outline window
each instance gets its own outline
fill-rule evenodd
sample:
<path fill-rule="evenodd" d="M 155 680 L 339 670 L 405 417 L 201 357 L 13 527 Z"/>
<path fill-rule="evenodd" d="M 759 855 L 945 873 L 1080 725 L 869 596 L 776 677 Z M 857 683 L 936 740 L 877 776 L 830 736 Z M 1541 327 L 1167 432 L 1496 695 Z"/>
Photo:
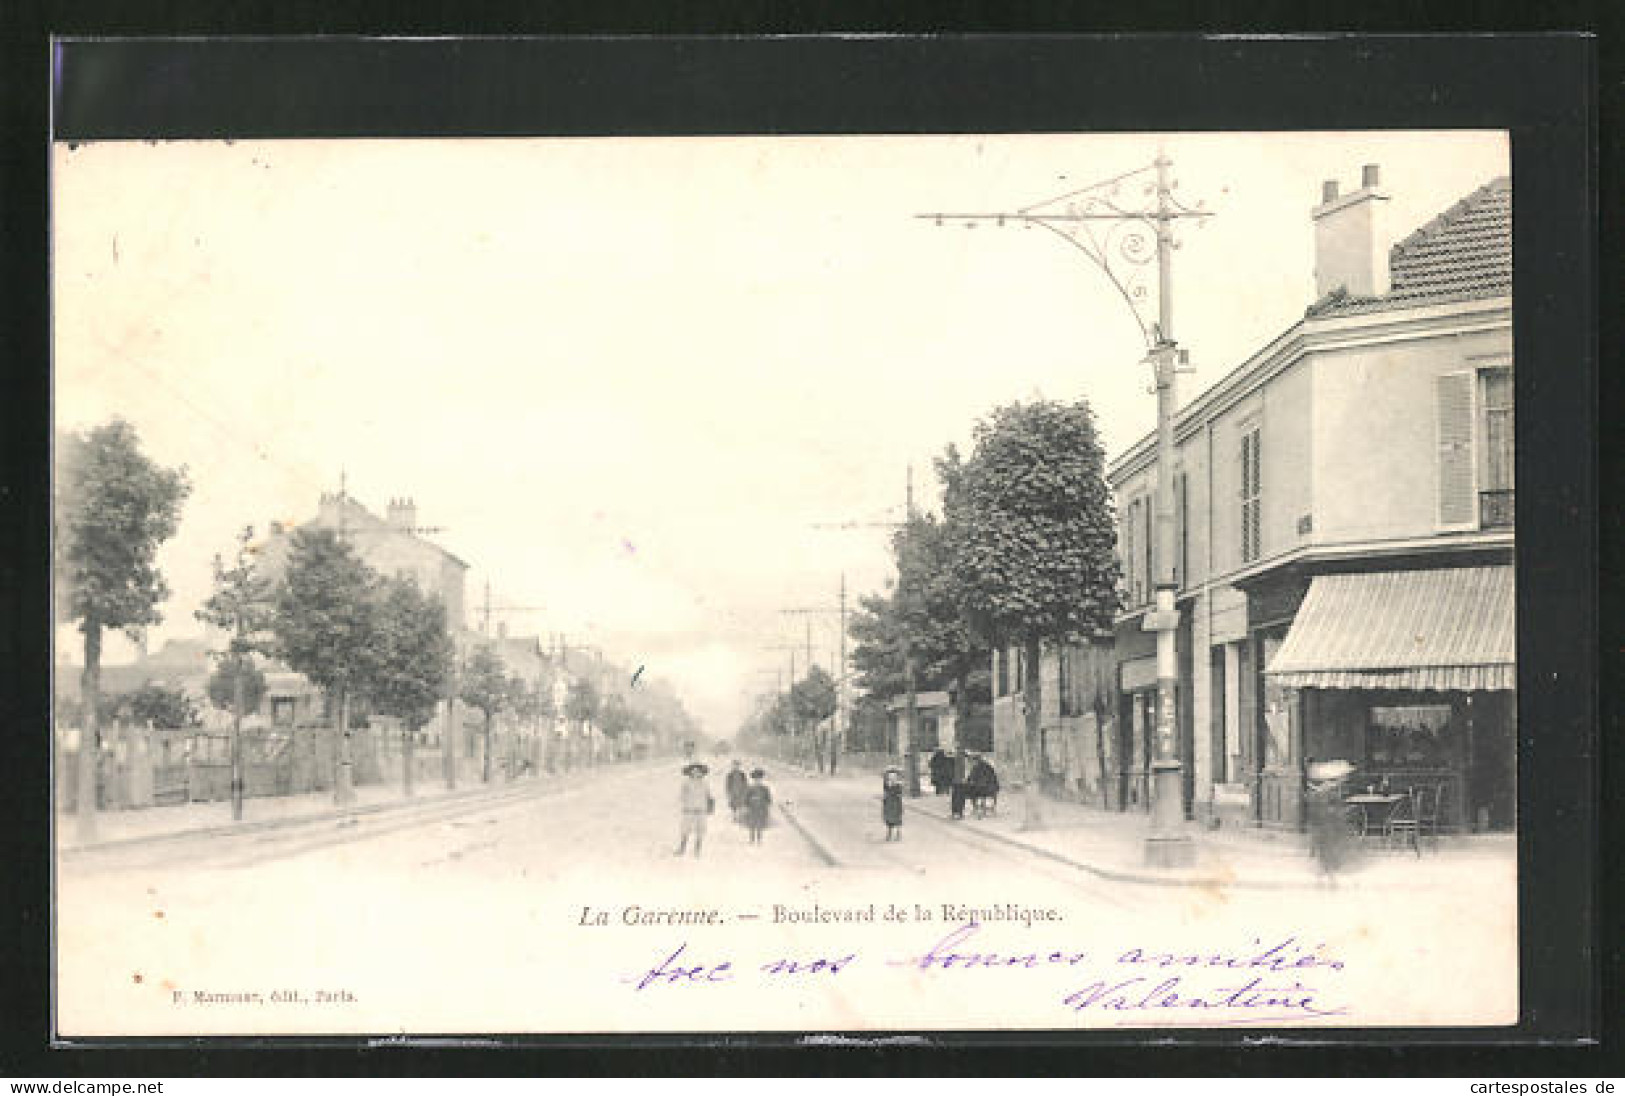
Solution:
<path fill-rule="evenodd" d="M 993 654 L 996 685 L 996 695 L 1001 697 L 1009 695 L 1009 662 L 1008 653 L 1003 650 L 995 650 Z"/>
<path fill-rule="evenodd" d="M 1498 366 L 1475 370 L 1463 370 L 1435 377 L 1436 395 L 1438 524 L 1448 528 L 1499 528 L 1513 525 L 1514 425 L 1513 373 L 1510 367 Z"/>
<path fill-rule="evenodd" d="M 1509 527 L 1513 524 L 1514 428 L 1513 376 L 1511 368 L 1498 367 L 1480 371 L 1480 429 L 1483 442 L 1479 473 L 1480 523 L 1483 528 Z"/>
<path fill-rule="evenodd" d="M 1075 651 L 1069 646 L 1060 646 L 1057 651 L 1058 674 L 1057 689 L 1059 715 L 1066 716 L 1076 714 L 1073 693 L 1073 671 L 1072 662 Z"/>
<path fill-rule="evenodd" d="M 1261 553 L 1261 441 L 1259 428 L 1253 427 L 1243 434 L 1241 441 L 1241 467 L 1240 486 L 1241 508 L 1240 518 L 1241 536 L 1241 562 L 1246 563 L 1258 559 Z"/>
<path fill-rule="evenodd" d="M 1139 519 L 1138 511 L 1139 499 L 1129 501 L 1124 511 L 1121 526 L 1120 550 L 1122 559 L 1122 578 L 1125 607 L 1130 608 L 1139 604 L 1137 534 Z"/>

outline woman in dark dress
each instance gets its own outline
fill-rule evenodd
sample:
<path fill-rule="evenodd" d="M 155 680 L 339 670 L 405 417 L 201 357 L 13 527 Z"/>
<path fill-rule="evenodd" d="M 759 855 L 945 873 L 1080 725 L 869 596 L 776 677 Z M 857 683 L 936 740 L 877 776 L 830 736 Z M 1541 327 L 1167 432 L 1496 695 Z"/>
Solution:
<path fill-rule="evenodd" d="M 735 760 L 725 778 L 725 791 L 732 817 L 735 822 L 741 822 L 745 792 L 749 782 L 748 778 L 742 769 L 739 761 Z"/>
<path fill-rule="evenodd" d="M 952 782 L 952 773 L 953 765 L 952 761 L 942 749 L 938 748 L 934 751 L 929 760 L 929 770 L 930 778 L 935 794 L 940 795 L 947 794 Z"/>
<path fill-rule="evenodd" d="M 767 827 L 772 798 L 771 791 L 764 782 L 765 774 L 763 770 L 758 768 L 750 772 L 751 782 L 745 790 L 743 800 L 745 823 L 748 829 L 750 843 L 760 843 L 762 831 Z"/>
<path fill-rule="evenodd" d="M 901 828 L 903 820 L 903 805 L 901 771 L 895 767 L 886 769 L 883 778 L 882 805 L 882 818 L 887 828 L 886 841 L 901 841 Z"/>

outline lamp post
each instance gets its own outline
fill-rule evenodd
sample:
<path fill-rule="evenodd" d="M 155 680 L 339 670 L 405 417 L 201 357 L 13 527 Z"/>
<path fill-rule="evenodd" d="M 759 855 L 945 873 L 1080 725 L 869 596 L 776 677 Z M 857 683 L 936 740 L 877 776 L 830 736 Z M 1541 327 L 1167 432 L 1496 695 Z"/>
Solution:
<path fill-rule="evenodd" d="M 1176 539 L 1173 488 L 1174 435 L 1177 410 L 1176 378 L 1188 357 L 1173 339 L 1172 251 L 1176 248 L 1172 224 L 1181 219 L 1204 219 L 1212 213 L 1176 201 L 1169 175 L 1170 161 L 1160 151 L 1152 164 L 1008 213 L 919 215 L 940 225 L 951 222 L 974 227 L 978 222 L 1045 228 L 1079 249 L 1101 270 L 1128 305 L 1149 348 L 1144 362 L 1152 366 L 1157 398 L 1157 475 L 1154 548 L 1155 606 L 1145 617 L 1141 627 L 1156 634 L 1157 708 L 1152 747 L 1152 810 L 1145 852 L 1148 863 L 1159 867 L 1189 864 L 1195 851 L 1183 828 L 1182 764 L 1176 736 L 1177 632 L 1181 618 L 1177 606 Z M 1146 269 L 1154 260 L 1157 274 L 1157 314 L 1149 326 L 1141 311 L 1149 291 L 1143 281 Z"/>

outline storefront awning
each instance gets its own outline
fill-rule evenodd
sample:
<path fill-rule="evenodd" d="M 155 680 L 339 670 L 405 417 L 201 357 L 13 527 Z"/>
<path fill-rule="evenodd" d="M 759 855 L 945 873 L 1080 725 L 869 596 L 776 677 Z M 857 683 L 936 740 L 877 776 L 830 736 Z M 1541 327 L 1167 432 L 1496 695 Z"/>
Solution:
<path fill-rule="evenodd" d="M 1515 605 L 1512 567 L 1495 566 L 1315 576 L 1287 636 L 1264 672 L 1274 684 L 1292 687 L 1445 691 L 1508 690 L 1515 688 Z"/>

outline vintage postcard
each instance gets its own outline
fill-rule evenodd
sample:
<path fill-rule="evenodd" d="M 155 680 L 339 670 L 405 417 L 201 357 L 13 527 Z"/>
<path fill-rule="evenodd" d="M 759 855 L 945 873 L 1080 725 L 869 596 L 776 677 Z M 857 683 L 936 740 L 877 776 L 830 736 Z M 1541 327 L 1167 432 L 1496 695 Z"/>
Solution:
<path fill-rule="evenodd" d="M 1519 1020 L 1511 169 L 1505 132 L 1299 132 L 58 142 L 52 156 L 55 553 L 55 1018 L 59 1037 L 1415 1028 L 1508 1026 Z"/>

